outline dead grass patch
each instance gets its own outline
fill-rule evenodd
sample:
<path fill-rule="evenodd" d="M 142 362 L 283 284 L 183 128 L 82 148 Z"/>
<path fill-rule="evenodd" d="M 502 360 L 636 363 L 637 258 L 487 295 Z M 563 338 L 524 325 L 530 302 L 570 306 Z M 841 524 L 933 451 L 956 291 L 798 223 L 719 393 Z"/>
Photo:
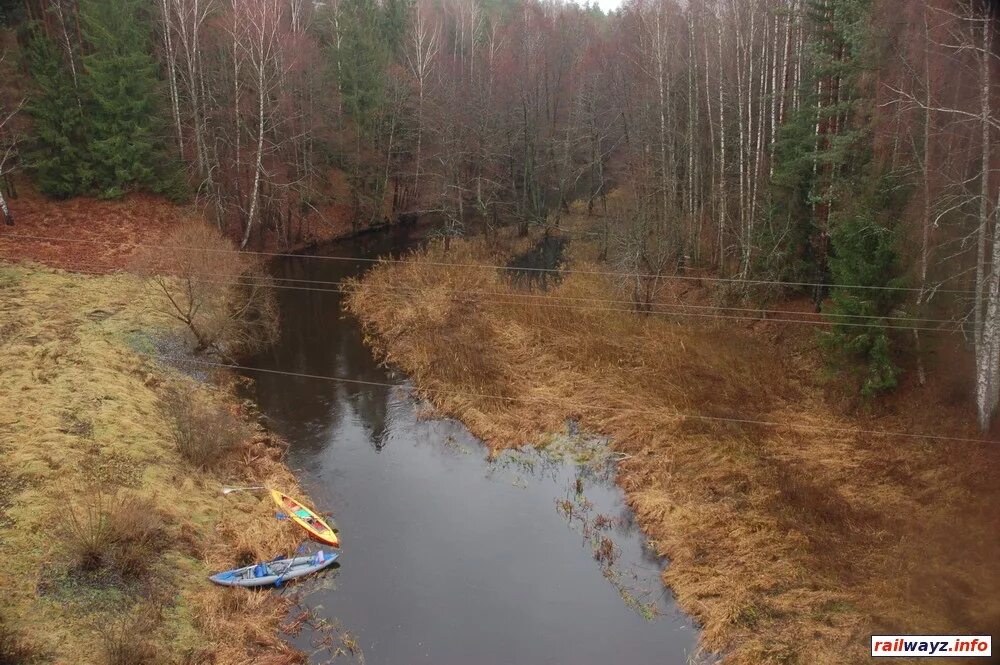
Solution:
<path fill-rule="evenodd" d="M 616 450 L 628 454 L 617 477 L 637 518 L 660 553 L 671 558 L 664 577 L 682 607 L 702 623 L 702 645 L 733 663 L 866 662 L 867 636 L 883 628 L 913 633 L 985 631 L 1000 625 L 1000 565 L 985 533 L 1000 533 L 1000 463 L 996 449 L 960 452 L 947 445 L 833 432 L 822 428 L 948 431 L 968 437 L 972 420 L 944 414 L 933 398 L 899 404 L 883 416 L 847 415 L 828 403 L 810 329 L 633 314 L 605 303 L 624 299 L 615 284 L 598 275 L 570 274 L 546 293 L 550 300 L 534 299 L 493 270 L 434 266 L 443 263 L 496 265 L 506 258 L 494 253 L 504 240 L 471 240 L 431 246 L 401 264 L 381 264 L 352 287 L 347 303 L 384 359 L 406 371 L 439 412 L 461 419 L 494 450 L 539 441 L 574 417 L 587 429 L 612 437 Z M 595 248 L 579 241 L 569 247 L 571 268 L 601 271 Z M 712 304 L 712 295 L 697 285 L 660 294 L 670 302 Z"/>
<path fill-rule="evenodd" d="M 22 634 L 15 630 L 4 620 L 0 617 L 0 665 L 27 665 L 43 660 L 35 645 L 26 640 Z"/>

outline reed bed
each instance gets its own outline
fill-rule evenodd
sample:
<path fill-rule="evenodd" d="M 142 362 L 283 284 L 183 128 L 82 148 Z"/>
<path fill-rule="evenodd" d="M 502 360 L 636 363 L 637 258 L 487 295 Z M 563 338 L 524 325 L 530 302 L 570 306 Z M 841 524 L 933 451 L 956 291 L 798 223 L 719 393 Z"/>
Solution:
<path fill-rule="evenodd" d="M 617 478 L 649 539 L 671 563 L 662 576 L 682 608 L 700 622 L 703 650 L 722 654 L 728 663 L 836 663 L 868 661 L 868 636 L 874 632 L 947 633 L 986 632 L 1000 624 L 1000 564 L 995 556 L 1000 468 L 996 449 L 984 444 L 933 442 L 830 430 L 826 428 L 894 430 L 945 428 L 958 437 L 973 434 L 958 411 L 928 412 L 926 403 L 898 404 L 878 417 L 846 414 L 832 403 L 812 333 L 753 324 L 647 316 L 627 311 L 627 305 L 552 306 L 623 298 L 618 286 L 607 276 L 570 274 L 544 296 L 582 300 L 546 300 L 512 282 L 505 271 L 439 264 L 498 265 L 511 255 L 502 242 L 473 239 L 433 245 L 400 263 L 382 263 L 349 288 L 349 307 L 384 360 L 406 371 L 438 411 L 462 420 L 495 451 L 539 441 L 575 418 L 586 428 L 612 437 L 617 450 L 625 455 Z M 593 260 L 596 248 L 577 242 L 569 266 L 585 271 L 609 269 Z M 707 299 L 703 290 L 678 297 Z M 777 425 L 741 422 L 743 418 Z"/>

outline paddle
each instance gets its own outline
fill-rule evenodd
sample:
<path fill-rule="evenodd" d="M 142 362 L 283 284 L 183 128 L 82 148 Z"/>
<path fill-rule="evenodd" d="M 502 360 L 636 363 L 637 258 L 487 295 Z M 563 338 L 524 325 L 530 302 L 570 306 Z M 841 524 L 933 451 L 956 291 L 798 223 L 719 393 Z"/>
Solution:
<path fill-rule="evenodd" d="M 250 487 L 223 487 L 221 492 L 225 495 L 228 495 L 232 493 L 246 491 L 255 491 L 268 490 L 269 488 L 262 486 L 252 486 Z"/>

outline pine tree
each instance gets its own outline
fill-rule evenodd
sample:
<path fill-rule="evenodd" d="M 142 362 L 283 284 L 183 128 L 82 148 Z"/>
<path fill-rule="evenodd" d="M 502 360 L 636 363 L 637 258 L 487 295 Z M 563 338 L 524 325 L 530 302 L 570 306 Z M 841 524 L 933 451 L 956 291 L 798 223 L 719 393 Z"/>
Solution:
<path fill-rule="evenodd" d="M 153 60 L 149 25 L 139 0 L 90 0 L 82 6 L 84 37 L 92 52 L 84 58 L 87 72 L 85 83 L 90 103 L 88 110 L 89 140 L 88 147 L 94 175 L 94 187 L 101 196 L 111 198 L 120 196 L 130 189 L 145 186 L 155 188 L 154 175 L 162 157 L 155 112 L 156 68 Z"/>
<path fill-rule="evenodd" d="M 34 129 L 32 142 L 28 151 L 28 162 L 35 175 L 36 184 L 41 192 L 57 198 L 66 198 L 85 193 L 89 188 L 92 176 L 86 158 L 86 136 L 82 102 L 79 98 L 57 48 L 44 35 L 36 34 L 31 39 L 28 49 L 28 58 L 35 89 L 27 109 L 33 120 Z"/>

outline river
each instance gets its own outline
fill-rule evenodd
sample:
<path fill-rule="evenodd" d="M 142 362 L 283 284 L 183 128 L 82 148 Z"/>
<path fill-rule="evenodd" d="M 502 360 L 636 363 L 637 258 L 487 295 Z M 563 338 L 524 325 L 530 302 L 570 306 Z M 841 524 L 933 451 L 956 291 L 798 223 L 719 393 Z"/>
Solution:
<path fill-rule="evenodd" d="M 491 462 L 484 447 L 458 421 L 418 417 L 420 410 L 401 373 L 379 365 L 364 342 L 358 322 L 343 310 L 339 292 L 308 290 L 310 282 L 280 281 L 307 289 L 278 289 L 283 330 L 277 345 L 246 363 L 255 367 L 349 379 L 345 382 L 278 374 L 253 373 L 257 402 L 270 427 L 290 442 L 288 461 L 319 509 L 332 512 L 343 542 L 341 564 L 307 595 L 307 603 L 322 617 L 343 627 L 355 638 L 367 665 L 611 664 L 686 664 L 698 634 L 658 579 L 665 562 L 651 554 L 610 474 L 598 466 L 558 461 L 532 453 L 504 455 Z M 319 256 L 374 257 L 404 251 L 421 241 L 419 228 L 391 229 L 332 244 L 314 255 L 281 259 L 271 267 L 277 279 L 337 282 L 362 273 L 370 263 L 324 259 Z M 306 631 L 291 641 L 307 651 L 315 636 Z M 606 537 L 613 545 L 613 560 L 596 558 Z M 317 652 L 314 663 L 329 658 Z"/>

